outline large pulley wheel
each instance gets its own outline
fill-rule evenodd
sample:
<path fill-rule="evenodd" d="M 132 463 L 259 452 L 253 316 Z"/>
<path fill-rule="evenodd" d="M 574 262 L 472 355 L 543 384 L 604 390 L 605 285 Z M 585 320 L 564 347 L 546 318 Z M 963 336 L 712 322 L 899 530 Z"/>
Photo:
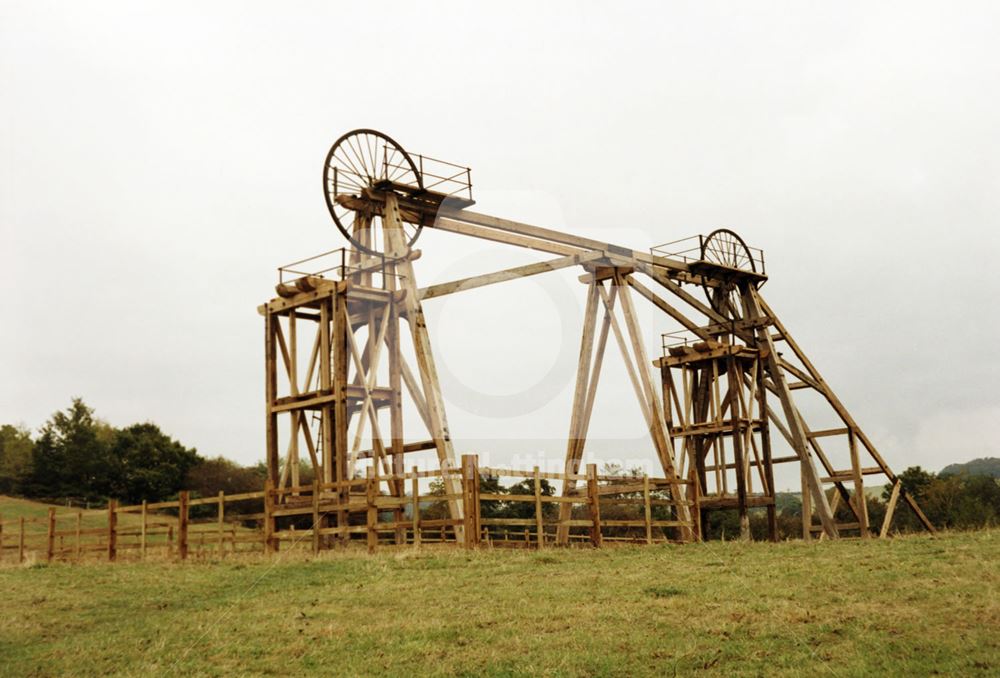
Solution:
<path fill-rule="evenodd" d="M 323 175 L 325 199 L 330 213 L 339 230 L 356 248 L 370 254 L 379 255 L 388 251 L 382 220 L 382 203 L 377 198 L 377 194 L 398 191 L 406 193 L 420 192 L 423 188 L 421 174 L 409 154 L 395 141 L 383 133 L 369 129 L 358 129 L 345 134 L 334 143 L 326 157 Z M 423 226 L 402 222 L 402 235 L 407 247 L 413 246 Z"/>
<path fill-rule="evenodd" d="M 739 235 L 728 229 L 717 229 L 704 238 L 701 245 L 701 260 L 718 266 L 725 270 L 756 272 L 755 261 L 749 248 Z M 742 296 L 737 279 L 722 275 L 716 285 L 710 286 L 703 283 L 703 288 L 714 311 L 730 319 L 737 320 L 743 318 Z"/>

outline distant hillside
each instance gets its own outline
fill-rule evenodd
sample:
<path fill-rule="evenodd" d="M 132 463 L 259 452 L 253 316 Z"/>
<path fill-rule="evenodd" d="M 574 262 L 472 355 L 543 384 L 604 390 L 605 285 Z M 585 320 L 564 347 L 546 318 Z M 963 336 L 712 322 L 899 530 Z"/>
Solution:
<path fill-rule="evenodd" d="M 1000 458 L 989 457 L 985 458 L 975 459 L 965 463 L 957 464 L 952 464 L 943 468 L 939 475 L 958 475 L 965 474 L 970 475 L 987 476 L 996 478 L 1000 478 Z"/>

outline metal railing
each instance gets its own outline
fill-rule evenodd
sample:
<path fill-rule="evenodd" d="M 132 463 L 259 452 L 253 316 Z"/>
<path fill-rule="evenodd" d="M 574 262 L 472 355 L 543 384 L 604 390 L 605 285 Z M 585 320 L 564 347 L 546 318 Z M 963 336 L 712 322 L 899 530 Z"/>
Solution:
<path fill-rule="evenodd" d="M 649 252 L 653 255 L 689 263 L 700 261 L 704 261 L 703 252 L 706 235 L 698 234 L 652 247 Z M 760 248 L 746 246 L 757 273 L 766 274 L 764 251 Z"/>
<path fill-rule="evenodd" d="M 393 279 L 399 280 L 403 277 L 396 272 L 386 270 L 387 260 L 390 264 L 394 260 L 386 257 L 384 253 L 372 255 L 348 248 L 339 248 L 292 262 L 278 268 L 279 284 L 286 284 L 305 277 L 315 277 L 333 280 L 356 280 L 363 276 L 370 276 L 373 284 L 377 277 L 382 289 L 386 289 L 388 280 Z"/>

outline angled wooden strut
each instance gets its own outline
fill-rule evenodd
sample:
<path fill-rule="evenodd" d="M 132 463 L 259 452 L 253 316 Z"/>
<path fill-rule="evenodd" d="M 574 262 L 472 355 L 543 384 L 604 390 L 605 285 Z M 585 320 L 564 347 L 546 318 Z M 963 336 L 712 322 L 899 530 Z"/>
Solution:
<path fill-rule="evenodd" d="M 400 216 L 396 196 L 390 192 L 386 197 L 386 206 L 384 219 L 387 254 L 395 259 L 398 282 L 403 293 L 406 315 L 414 346 L 426 410 L 441 469 L 445 474 L 444 480 L 447 493 L 452 496 L 461 494 L 461 486 L 454 474 L 448 472 L 457 470 L 455 453 L 447 421 L 444 403 L 423 310 L 420 301 L 412 264 L 408 257 L 408 248 L 403 237 L 402 220 Z M 451 498 L 448 503 L 452 517 L 457 520 L 463 518 L 463 507 L 461 499 Z M 460 542 L 464 537 L 461 526 L 456 526 L 456 537 Z"/>
<path fill-rule="evenodd" d="M 903 499 L 928 531 L 935 532 L 934 528 L 915 500 L 898 484 L 898 477 L 891 469 L 872 442 L 860 427 L 781 321 L 755 289 L 754 296 L 760 310 L 771 319 L 781 341 L 785 342 L 805 369 L 804 374 L 789 363 L 781 361 L 780 369 L 795 374 L 802 379 L 803 388 L 809 387 L 821 394 L 845 425 L 845 429 L 831 430 L 830 434 L 847 435 L 851 458 L 851 478 L 855 487 L 854 495 L 858 500 L 851 509 L 867 534 L 867 510 L 863 500 L 863 476 L 870 471 L 861 465 L 857 442 L 861 444 L 877 465 L 870 472 L 877 471 L 885 475 L 893 486 L 893 493 Z M 888 530 L 888 520 L 881 530 L 883 537 Z M 814 436 L 810 441 L 820 449 Z M 835 470 L 830 469 L 831 476 L 837 478 Z M 892 500 L 893 509 L 896 502 Z"/>

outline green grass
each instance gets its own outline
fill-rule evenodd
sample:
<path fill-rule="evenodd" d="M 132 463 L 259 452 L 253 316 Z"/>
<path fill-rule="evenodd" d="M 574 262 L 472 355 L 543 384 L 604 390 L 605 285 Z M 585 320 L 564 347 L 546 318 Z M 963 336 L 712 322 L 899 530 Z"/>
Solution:
<path fill-rule="evenodd" d="M 166 563 L 9 566 L 0 570 L 0 672 L 4 675 L 488 675 L 832 675 L 998 675 L 1000 665 L 1000 530 L 938 536 L 915 536 L 884 541 L 762 544 L 718 543 L 700 545 L 530 551 L 386 550 L 371 558 L 353 551 L 328 553 L 315 559 L 290 554 L 275 560 L 249 559 L 181 564 Z"/>

